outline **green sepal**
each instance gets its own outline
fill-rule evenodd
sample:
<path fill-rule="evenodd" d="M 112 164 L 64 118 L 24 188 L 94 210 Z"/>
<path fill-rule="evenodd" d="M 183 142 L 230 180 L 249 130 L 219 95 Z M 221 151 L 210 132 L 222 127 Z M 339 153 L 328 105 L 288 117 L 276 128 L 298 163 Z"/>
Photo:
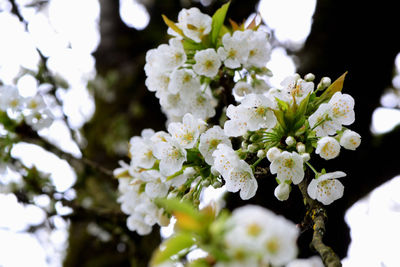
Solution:
<path fill-rule="evenodd" d="M 194 41 L 188 38 L 184 38 L 182 43 L 183 47 L 186 52 L 189 51 L 196 51 L 205 49 L 205 45 L 204 47 L 203 43 L 197 43 Z"/>

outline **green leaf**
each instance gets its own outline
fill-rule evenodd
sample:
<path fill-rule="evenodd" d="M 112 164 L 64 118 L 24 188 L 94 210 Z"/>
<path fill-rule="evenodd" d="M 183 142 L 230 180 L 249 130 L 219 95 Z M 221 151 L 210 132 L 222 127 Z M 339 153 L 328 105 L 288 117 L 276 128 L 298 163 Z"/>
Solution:
<path fill-rule="evenodd" d="M 177 33 L 183 37 L 184 37 L 183 31 L 172 21 L 169 19 L 163 14 L 162 13 L 162 17 L 166 25 L 168 26 Z"/>
<path fill-rule="evenodd" d="M 163 242 L 160 246 L 153 254 L 150 264 L 150 266 L 156 266 L 166 261 L 183 250 L 188 249 L 195 244 L 195 240 L 190 233 L 178 233 L 170 238 Z"/>
<path fill-rule="evenodd" d="M 202 216 L 200 212 L 189 203 L 184 201 L 179 201 L 181 200 L 173 198 L 167 199 L 162 198 L 164 199 L 156 199 L 156 204 L 160 205 L 161 206 L 167 211 L 170 213 L 179 212 L 187 215 L 192 218 L 197 220 L 202 218 Z"/>
<path fill-rule="evenodd" d="M 198 259 L 197 259 L 189 263 L 188 267 L 209 267 L 211 266 L 207 261 L 206 259 L 202 258 Z"/>
<path fill-rule="evenodd" d="M 343 88 L 344 80 L 348 72 L 347 71 L 337 79 L 322 93 L 320 97 L 316 98 L 316 101 L 315 106 L 317 107 L 322 103 L 329 100 L 336 92 L 340 92 L 342 89 Z"/>
<path fill-rule="evenodd" d="M 157 199 L 156 203 L 162 207 L 164 207 L 166 211 L 174 215 L 177 221 L 176 224 L 179 229 L 184 231 L 191 232 L 198 234 L 203 234 L 209 225 L 211 219 L 207 215 L 198 210 L 189 202 L 183 201 L 178 200 L 180 199 L 176 199 L 170 198 L 172 199 Z"/>
<path fill-rule="evenodd" d="M 283 111 L 279 110 L 273 110 L 273 111 L 278 122 L 284 131 L 286 130 L 287 125 L 286 125 Z"/>
<path fill-rule="evenodd" d="M 212 17 L 212 27 L 210 35 L 211 35 L 211 43 L 215 46 L 216 46 L 219 35 L 226 16 L 226 14 L 230 4 L 230 1 L 229 1 L 216 11 L 214 15 Z"/>

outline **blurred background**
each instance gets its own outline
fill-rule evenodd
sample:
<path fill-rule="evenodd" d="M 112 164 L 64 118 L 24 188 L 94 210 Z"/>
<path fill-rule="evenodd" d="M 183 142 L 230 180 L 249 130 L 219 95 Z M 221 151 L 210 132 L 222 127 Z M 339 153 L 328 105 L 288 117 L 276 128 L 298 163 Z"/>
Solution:
<path fill-rule="evenodd" d="M 139 135 L 143 128 L 165 129 L 165 118 L 161 112 L 158 100 L 145 87 L 144 63 L 146 51 L 168 41 L 167 27 L 162 20 L 161 13 L 175 21 L 181 9 L 195 6 L 210 15 L 226 1 L 215 0 L 113 0 L 0 0 L 0 80 L 5 84 L 16 84 L 22 96 L 29 96 L 39 93 L 47 96 L 53 102 L 52 109 L 55 119 L 51 126 L 36 133 L 23 125 L 16 128 L 14 135 L 18 141 L 9 146 L 9 159 L 0 162 L 0 266 L 145 266 L 152 252 L 161 240 L 160 229 L 154 228 L 150 235 L 142 237 L 126 229 L 126 216 L 120 210 L 117 201 L 117 182 L 110 173 L 126 155 L 130 136 Z M 342 170 L 348 174 L 343 180 L 345 196 L 328 207 L 328 221 L 325 242 L 339 254 L 345 266 L 400 266 L 400 260 L 396 254 L 400 244 L 400 176 L 400 127 L 400 40 L 396 35 L 400 26 L 398 18 L 399 2 L 390 0 L 383 4 L 353 1 L 335 0 L 232 0 L 227 16 L 238 22 L 252 18 L 257 14 L 270 31 L 273 45 L 272 58 L 267 67 L 273 70 L 272 83 L 277 86 L 284 77 L 297 71 L 302 76 L 312 71 L 318 79 L 327 76 L 333 80 L 348 70 L 343 91 L 354 96 L 356 120 L 352 128 L 362 136 L 362 145 L 355 151 L 342 151 L 341 156 L 322 165 L 329 171 Z M 262 205 L 296 222 L 301 221 L 305 211 L 302 206 L 300 192 L 293 190 L 291 199 L 282 203 L 274 197 L 275 180 L 270 177 L 260 180 L 256 197 L 244 203 L 236 195 L 227 195 L 227 207 L 231 209 L 249 203 Z M 299 240 L 300 257 L 307 257 L 314 254 L 307 248 L 312 234 L 306 231 Z M 10 133 L 0 123 L 0 148 L 4 149 Z M 170 234 L 170 229 L 161 229 L 164 237 Z"/>

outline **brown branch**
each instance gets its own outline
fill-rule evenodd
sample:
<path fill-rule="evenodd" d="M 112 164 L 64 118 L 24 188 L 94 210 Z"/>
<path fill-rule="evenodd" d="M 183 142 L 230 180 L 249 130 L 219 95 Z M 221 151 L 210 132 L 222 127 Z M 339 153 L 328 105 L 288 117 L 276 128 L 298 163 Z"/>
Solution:
<path fill-rule="evenodd" d="M 113 176 L 113 172 L 94 161 L 85 157 L 83 154 L 81 158 L 76 158 L 71 154 L 66 152 L 59 148 L 55 145 L 40 136 L 27 125 L 25 124 L 20 124 L 15 130 L 15 132 L 18 136 L 19 141 L 27 142 L 27 143 L 39 145 L 46 150 L 56 155 L 60 158 L 65 160 L 70 163 L 71 166 L 76 167 L 83 163 L 84 164 L 90 167 L 94 170 L 99 172 L 107 176 Z"/>
<path fill-rule="evenodd" d="M 303 198 L 307 211 L 304 221 L 302 222 L 301 226 L 307 230 L 311 225 L 313 230 L 313 235 L 310 247 L 314 248 L 320 255 L 325 266 L 330 267 L 338 267 L 342 266 L 340 259 L 332 249 L 328 246 L 323 243 L 323 237 L 326 231 L 325 224 L 327 218 L 327 214 L 325 209 L 323 205 L 319 202 L 310 198 L 307 192 L 307 179 L 304 179 L 298 186 L 302 194 Z"/>

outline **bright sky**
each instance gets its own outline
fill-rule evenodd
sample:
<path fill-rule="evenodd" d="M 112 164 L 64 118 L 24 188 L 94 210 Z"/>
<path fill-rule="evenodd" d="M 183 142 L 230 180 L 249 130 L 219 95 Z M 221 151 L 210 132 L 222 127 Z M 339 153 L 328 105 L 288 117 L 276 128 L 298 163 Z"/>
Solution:
<path fill-rule="evenodd" d="M 11 6 L 7 0 L 0 0 L 0 36 L 8 36 L 0 41 L 0 79 L 6 83 L 12 83 L 21 67 L 36 71 L 39 58 L 36 47 L 48 58 L 48 67 L 69 82 L 70 90 L 58 89 L 57 94 L 64 103 L 64 111 L 68 116 L 70 124 L 76 128 L 81 127 L 92 115 L 95 109 L 92 96 L 85 87 L 86 82 L 96 76 L 93 53 L 100 42 L 98 23 L 100 7 L 98 0 L 51 0 L 49 7 L 42 12 L 37 13 L 31 8 L 25 8 L 21 10 L 29 25 L 27 34 L 17 18 L 9 14 Z M 66 245 L 68 224 L 57 215 L 53 218 L 56 229 L 51 232 L 40 231 L 36 236 L 22 232 L 30 225 L 40 224 L 44 218 L 43 210 L 38 207 L 45 207 L 49 200 L 44 196 L 37 196 L 35 205 L 23 206 L 17 203 L 15 196 L 8 194 L 0 194 L 0 212 L 7 215 L 0 220 L 0 267 L 41 266 L 61 266 L 62 253 Z M 344 262 L 345 266 L 379 266 L 378 261 L 383 260 L 387 266 L 396 266 L 395 249 L 400 247 L 400 232 L 398 226 L 400 222 L 399 211 L 400 200 L 395 192 L 400 192 L 400 178 L 398 177 L 376 190 L 367 198 L 355 204 L 345 216 L 351 228 L 352 242 L 349 252 L 349 258 Z M 309 33 L 316 0 L 260 0 L 259 11 L 264 22 L 269 28 L 273 29 L 279 41 L 297 48 L 301 47 Z M 71 188 L 77 176 L 66 162 L 36 146 L 25 144 L 18 144 L 13 150 L 13 155 L 20 158 L 28 166 L 34 165 L 40 170 L 49 174 L 58 191 L 66 191 L 73 195 Z M 389 108 L 398 105 L 392 94 L 382 97 L 382 104 L 387 108 L 380 108 L 375 111 L 371 128 L 376 133 L 388 132 L 400 121 L 400 111 Z M 134 0 L 121 0 L 120 16 L 126 24 L 139 30 L 145 29 L 150 19 L 145 6 Z M 272 58 L 267 66 L 275 71 L 271 83 L 277 87 L 283 78 L 295 72 L 296 66 L 283 48 L 275 48 L 272 53 Z M 71 139 L 65 124 L 60 120 L 56 120 L 50 128 L 39 132 L 60 145 L 64 150 L 79 156 L 79 149 Z M 17 81 L 24 95 L 31 95 L 46 88 L 37 87 L 36 81 L 29 74 Z M 11 180 L 22 179 L 9 169 L 6 175 L 0 177 L 0 182 L 4 184 Z M 222 194 L 224 190 L 215 192 L 211 190 L 203 194 L 204 203 Z M 172 226 L 162 229 L 163 237 L 171 234 Z M 400 76 L 394 78 L 394 86 L 400 89 Z M 395 60 L 398 73 L 400 68 L 400 55 Z M 59 213 L 70 212 L 58 204 Z M 31 2 L 28 0 L 16 0 L 21 5 Z M 61 114 L 56 109 L 55 114 Z"/>

